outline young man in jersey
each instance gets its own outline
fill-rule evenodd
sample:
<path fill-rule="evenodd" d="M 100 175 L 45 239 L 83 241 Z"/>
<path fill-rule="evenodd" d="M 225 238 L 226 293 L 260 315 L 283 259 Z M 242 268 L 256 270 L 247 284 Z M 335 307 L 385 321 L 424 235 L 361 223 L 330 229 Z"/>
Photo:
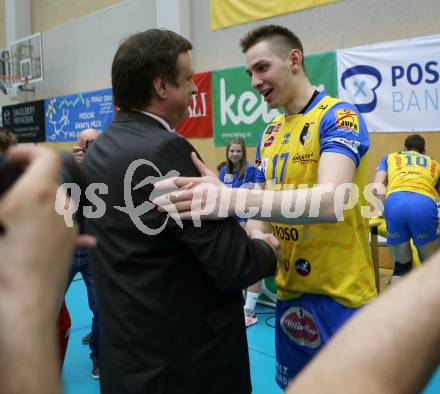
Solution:
<path fill-rule="evenodd" d="M 292 32 L 281 26 L 268 25 L 251 30 L 241 41 L 241 47 L 246 56 L 246 70 L 252 80 L 252 86 L 258 90 L 271 108 L 282 108 L 285 114 L 275 118 L 261 135 L 257 155 L 259 166 L 257 177 L 261 188 L 278 190 L 258 192 L 233 188 L 229 213 L 233 214 L 235 201 L 246 201 L 246 208 L 260 208 L 248 225 L 272 231 L 281 243 L 281 251 L 276 278 L 278 297 L 276 312 L 276 347 L 277 367 L 276 380 L 283 389 L 328 341 L 335 331 L 363 305 L 369 302 L 376 294 L 372 261 L 368 240 L 369 229 L 366 221 L 361 215 L 364 187 L 367 182 L 367 167 L 366 156 L 369 146 L 369 137 L 365 123 L 353 105 L 331 97 L 325 92 L 319 92 L 311 85 L 304 68 L 304 56 L 301 42 Z M 196 206 L 204 207 L 203 196 L 197 188 L 200 183 L 211 183 L 221 192 L 222 187 L 211 172 L 193 155 L 193 161 L 202 174 L 202 178 L 177 178 L 155 185 L 157 190 L 169 187 L 171 182 L 178 186 L 185 185 L 184 192 L 167 197 L 183 218 L 188 219 L 202 213 L 194 210 Z M 353 183 L 359 187 L 359 198 L 352 208 L 345 210 L 342 217 L 337 212 L 339 190 Z M 283 199 L 291 209 L 302 205 L 304 209 L 295 215 L 286 215 L 283 209 Z M 270 215 L 262 209 L 265 195 L 273 195 Z M 219 209 L 213 209 L 210 213 L 201 217 L 215 219 Z M 319 211 L 314 213 L 315 197 L 325 189 L 318 199 Z M 159 198 L 156 202 L 166 210 L 168 204 Z M 262 221 L 272 222 L 270 227 Z"/>
<path fill-rule="evenodd" d="M 365 156 L 369 147 L 368 131 L 363 120 L 353 105 L 331 97 L 325 92 L 318 92 L 311 84 L 305 72 L 302 42 L 293 33 L 284 27 L 270 25 L 260 27 L 248 33 L 241 41 L 240 45 L 246 56 L 246 70 L 252 80 L 252 86 L 258 90 L 271 108 L 282 108 L 284 113 L 273 120 L 261 135 L 257 152 L 257 162 L 261 162 L 256 181 L 265 188 L 297 188 L 301 185 L 311 188 L 315 185 L 355 183 L 362 191 L 367 179 Z M 375 296 L 374 280 L 368 238 L 368 229 L 360 211 L 360 203 L 344 213 L 344 220 L 332 223 L 324 216 L 310 224 L 303 220 L 294 225 L 275 221 L 271 223 L 272 231 L 281 243 L 281 256 L 276 277 L 277 289 L 276 328 L 277 382 L 283 388 L 308 362 L 323 346 L 340 326 L 361 306 Z M 264 226 L 261 221 L 253 221 L 248 225 Z M 323 194 L 321 209 L 325 203 Z"/>
<path fill-rule="evenodd" d="M 425 155 L 425 140 L 418 134 L 408 136 L 405 140 L 403 151 L 390 153 L 384 156 L 376 169 L 375 182 L 381 183 L 387 187 L 384 212 L 387 225 L 387 241 L 394 266 L 393 281 L 410 271 L 412 267 L 412 257 L 410 241 L 411 238 L 417 250 L 421 261 L 425 260 L 439 248 L 438 235 L 438 212 L 436 201 L 440 188 L 440 167 L 438 162 Z"/>

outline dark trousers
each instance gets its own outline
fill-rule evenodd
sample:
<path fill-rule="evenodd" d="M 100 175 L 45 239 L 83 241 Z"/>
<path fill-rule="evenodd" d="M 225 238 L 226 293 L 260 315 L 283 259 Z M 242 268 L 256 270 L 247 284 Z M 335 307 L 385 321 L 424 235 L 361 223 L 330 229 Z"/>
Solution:
<path fill-rule="evenodd" d="M 92 360 L 99 360 L 99 318 L 96 293 L 96 287 L 91 268 L 88 250 L 79 247 L 76 251 L 72 261 L 71 269 L 67 287 L 69 287 L 73 279 L 78 272 L 82 274 L 87 290 L 89 307 L 93 314 L 90 345 L 89 343 L 91 352 L 90 356 Z"/>

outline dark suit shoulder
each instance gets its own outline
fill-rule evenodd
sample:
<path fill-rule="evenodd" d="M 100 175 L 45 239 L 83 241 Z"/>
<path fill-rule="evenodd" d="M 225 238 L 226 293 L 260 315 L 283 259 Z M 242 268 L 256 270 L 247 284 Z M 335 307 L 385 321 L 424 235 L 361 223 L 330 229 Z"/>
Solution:
<path fill-rule="evenodd" d="M 187 141 L 181 136 L 170 131 L 167 136 L 162 136 L 159 146 L 157 148 L 157 152 L 156 157 L 161 158 L 162 166 L 167 168 L 167 170 L 178 170 L 182 176 L 200 176 L 200 175 L 193 163 L 191 159 L 191 153 L 194 152 L 200 157 L 196 149 Z"/>

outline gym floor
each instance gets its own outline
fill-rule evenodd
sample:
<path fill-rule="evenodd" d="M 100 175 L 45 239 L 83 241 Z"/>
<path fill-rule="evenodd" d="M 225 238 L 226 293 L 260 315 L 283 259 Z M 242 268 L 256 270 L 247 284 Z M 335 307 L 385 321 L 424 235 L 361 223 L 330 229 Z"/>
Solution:
<path fill-rule="evenodd" d="M 90 332 L 91 313 L 88 307 L 86 290 L 82 277 L 77 275 L 72 283 L 66 296 L 66 302 L 71 316 L 72 324 L 69 342 L 62 378 L 64 389 L 64 394 L 100 394 L 99 381 L 91 379 L 91 374 L 92 365 L 89 356 L 89 347 L 81 344 L 81 338 Z M 259 322 L 247 329 L 248 336 L 253 394 L 280 394 L 281 392 L 274 380 L 275 364 L 274 331 L 272 327 L 274 325 L 273 308 L 258 306 L 257 310 Z M 440 367 L 422 394 L 440 394 Z"/>

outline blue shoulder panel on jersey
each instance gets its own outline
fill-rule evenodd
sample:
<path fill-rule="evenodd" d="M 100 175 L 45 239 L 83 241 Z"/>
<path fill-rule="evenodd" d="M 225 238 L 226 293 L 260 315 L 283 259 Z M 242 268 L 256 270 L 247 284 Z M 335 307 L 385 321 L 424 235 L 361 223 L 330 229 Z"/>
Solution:
<path fill-rule="evenodd" d="M 376 172 L 381 171 L 387 171 L 388 169 L 388 162 L 387 164 L 388 155 L 384 155 L 377 167 L 376 170 Z"/>
<path fill-rule="evenodd" d="M 346 102 L 340 102 L 328 110 L 321 120 L 320 129 L 321 153 L 326 152 L 335 152 L 344 154 L 352 159 L 357 167 L 362 156 L 368 151 L 370 143 L 367 127 L 362 117 L 354 105 Z"/>
<path fill-rule="evenodd" d="M 219 179 L 223 182 L 224 182 L 224 178 L 226 171 L 226 165 L 225 165 L 223 166 L 222 166 L 219 172 Z"/>

